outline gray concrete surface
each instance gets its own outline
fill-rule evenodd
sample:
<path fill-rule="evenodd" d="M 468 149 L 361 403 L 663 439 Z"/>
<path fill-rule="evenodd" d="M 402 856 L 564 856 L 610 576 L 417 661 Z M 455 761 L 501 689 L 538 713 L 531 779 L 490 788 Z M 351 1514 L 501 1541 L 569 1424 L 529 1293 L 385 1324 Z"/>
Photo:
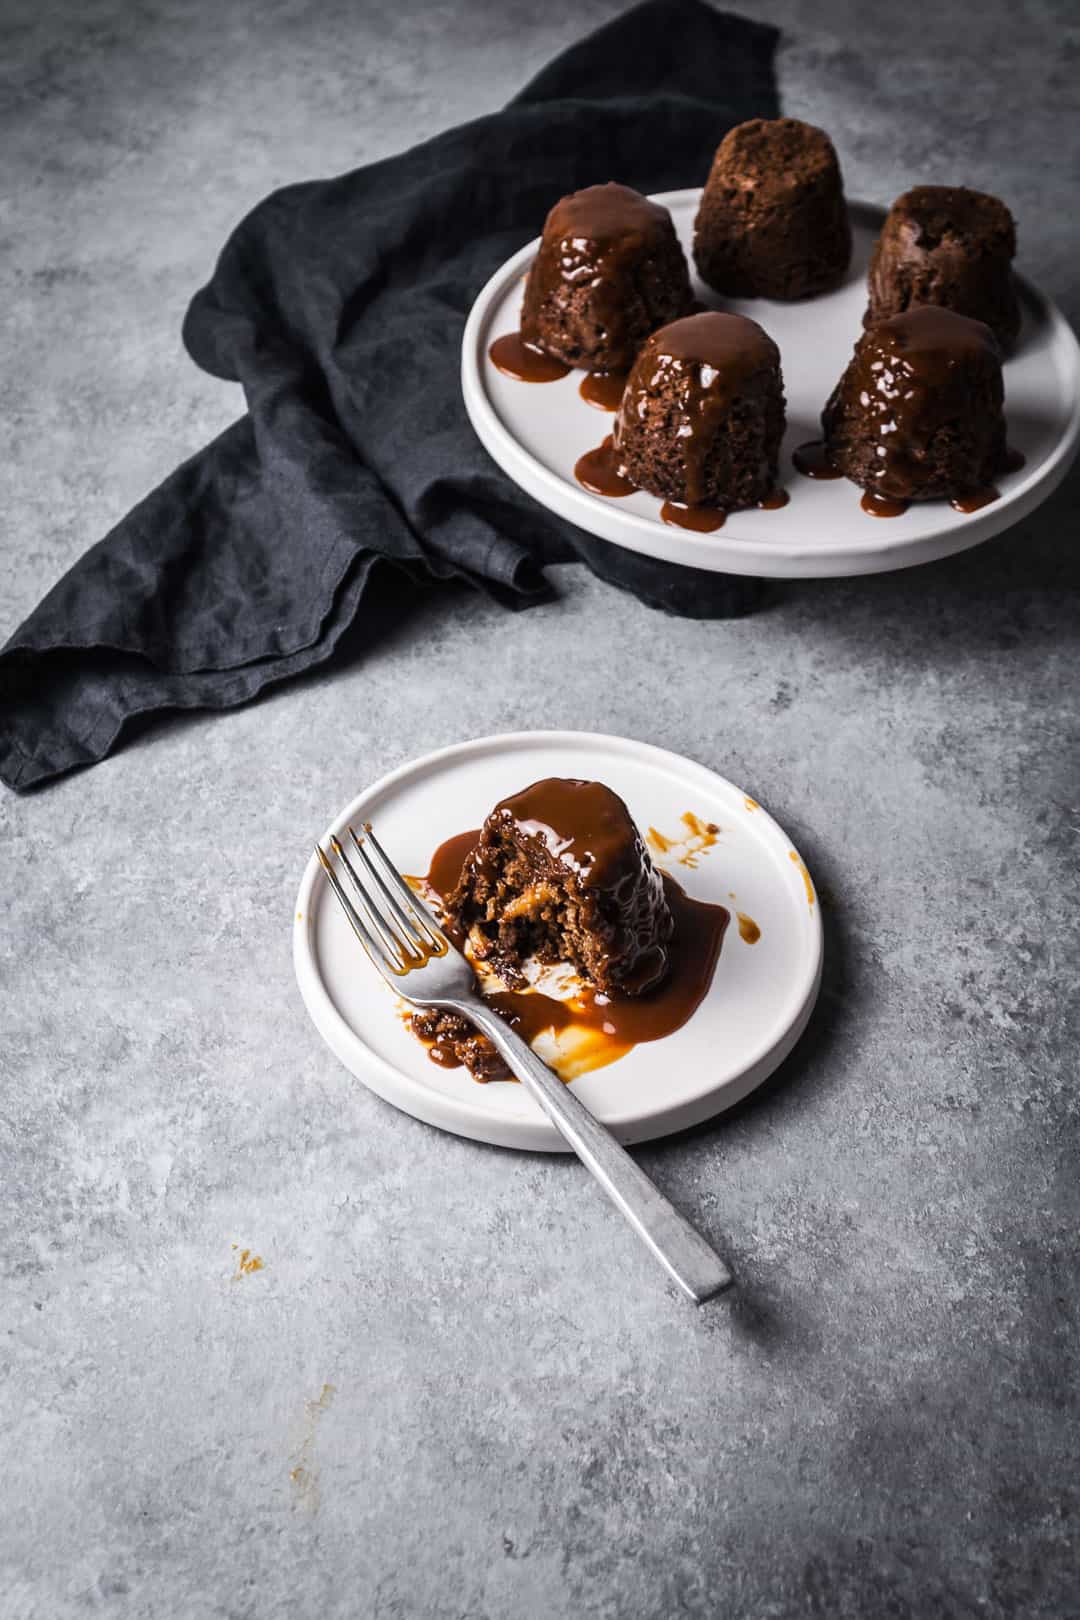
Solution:
<path fill-rule="evenodd" d="M 177 721 L 43 795 L 0 798 L 2 884 L 0 1611 L 7 1618 L 377 1616 L 377 1620 L 717 1616 L 1072 1616 L 1078 1600 L 1077 1020 L 1076 479 L 1032 521 L 967 557 L 895 577 L 777 589 L 766 611 L 735 625 L 669 622 L 569 568 L 557 603 L 516 618 L 462 594 L 339 667 L 238 713 Z M 828 969 L 818 1018 L 776 1082 L 729 1120 L 641 1154 L 651 1173 L 732 1254 L 740 1292 L 697 1315 L 676 1297 L 573 1164 L 485 1150 L 413 1123 L 353 1084 L 313 1035 L 291 981 L 290 902 L 313 833 L 362 783 L 422 749 L 539 720 L 620 731 L 678 748 L 744 782 L 791 827 L 828 895 Z M 235 415 L 239 396 L 191 368 L 177 342 L 182 312 L 230 225 L 271 186 L 370 159 L 497 102 L 613 4 L 478 4 L 4 0 L 0 9 L 1 634 L 7 634 L 64 567 L 163 474 Z M 971 7 L 750 0 L 789 31 L 779 64 L 787 106 L 834 131 L 853 193 L 886 200 L 913 178 L 957 177 L 1001 191 L 1019 214 L 1023 265 L 1077 316 L 1077 10 L 1059 0 Z M 485 688 L 463 674 L 477 638 L 513 678 Z"/>

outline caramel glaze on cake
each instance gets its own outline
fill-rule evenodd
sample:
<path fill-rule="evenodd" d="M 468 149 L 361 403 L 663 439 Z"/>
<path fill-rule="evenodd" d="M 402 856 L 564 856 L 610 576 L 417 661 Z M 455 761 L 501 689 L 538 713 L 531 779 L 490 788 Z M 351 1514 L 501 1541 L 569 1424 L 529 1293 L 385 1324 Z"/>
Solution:
<path fill-rule="evenodd" d="M 569 365 L 602 372 L 626 372 L 644 341 L 655 329 L 685 313 L 692 306 L 688 268 L 668 210 L 627 187 L 611 182 L 582 190 L 561 199 L 547 216 L 539 251 L 528 274 L 521 316 L 521 339 Z"/>
<path fill-rule="evenodd" d="M 839 471 L 866 490 L 890 502 L 969 496 L 987 487 L 1007 466 L 1001 354 L 993 333 L 985 324 L 935 306 L 920 306 L 869 327 L 856 344 L 854 355 L 824 410 L 822 420 L 828 457 Z"/>
<path fill-rule="evenodd" d="M 988 324 L 1003 347 L 1008 347 L 1018 335 L 1021 317 L 1011 265 L 1016 249 L 1015 225 L 1009 209 L 996 197 L 959 187 L 919 186 L 905 193 L 892 204 L 873 251 L 868 274 L 869 303 L 864 322 L 868 325 L 921 304 L 938 305 Z"/>
<path fill-rule="evenodd" d="M 769 496 L 776 482 L 778 454 L 784 430 L 784 400 L 779 350 L 758 323 L 738 315 L 706 311 L 663 327 L 645 345 L 630 376 L 615 423 L 614 448 L 622 472 L 637 486 L 665 499 L 693 506 L 709 505 L 725 511 L 753 506 Z"/>
<path fill-rule="evenodd" d="M 851 260 L 852 238 L 837 155 L 826 132 L 790 117 L 773 120 L 753 119 L 737 126 L 721 141 L 705 186 L 695 224 L 694 257 L 703 281 L 725 296 L 792 300 L 820 294 L 840 284 Z"/>
<path fill-rule="evenodd" d="M 587 983 L 604 992 L 640 993 L 659 981 L 665 973 L 672 920 L 660 877 L 622 799 L 601 783 L 550 777 L 501 802 L 489 815 L 446 908 L 449 921 L 467 940 L 474 957 L 489 964 L 508 987 L 524 985 L 523 965 L 530 956 L 547 963 L 569 962 Z"/>

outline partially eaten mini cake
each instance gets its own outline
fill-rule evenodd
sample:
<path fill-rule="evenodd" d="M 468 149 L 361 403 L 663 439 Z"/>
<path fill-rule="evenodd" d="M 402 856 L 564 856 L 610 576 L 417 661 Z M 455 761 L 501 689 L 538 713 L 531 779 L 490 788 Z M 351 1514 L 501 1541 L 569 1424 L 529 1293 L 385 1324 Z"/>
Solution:
<path fill-rule="evenodd" d="M 478 963 L 485 963 L 511 992 L 527 986 L 527 963 L 569 964 L 599 996 L 631 998 L 658 987 L 667 973 L 674 922 L 662 880 L 622 799 L 601 783 L 549 777 L 497 805 L 486 820 L 450 894 L 441 897 L 445 924 Z M 456 1012 L 419 1009 L 411 1015 L 412 1032 L 429 1045 L 429 1055 L 442 1066 L 464 1065 L 478 1082 L 512 1077 L 492 1043 Z M 535 998 L 510 994 L 488 998 L 513 1027 L 521 1020 L 521 1004 Z"/>
<path fill-rule="evenodd" d="M 525 962 L 569 963 L 587 983 L 604 993 L 640 994 L 660 981 L 668 968 L 667 945 L 674 926 L 660 878 L 623 800 L 601 783 L 550 777 L 499 803 L 489 815 L 453 893 L 446 900 L 447 921 L 467 940 L 473 958 L 488 964 L 510 989 L 525 985 Z"/>

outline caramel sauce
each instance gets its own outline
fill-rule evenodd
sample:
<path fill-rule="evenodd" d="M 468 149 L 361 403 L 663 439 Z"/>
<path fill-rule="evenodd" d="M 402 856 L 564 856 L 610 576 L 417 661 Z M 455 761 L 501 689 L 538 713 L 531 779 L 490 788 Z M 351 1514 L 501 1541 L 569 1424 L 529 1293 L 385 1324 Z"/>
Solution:
<path fill-rule="evenodd" d="M 748 945 L 752 945 L 758 942 L 761 936 L 761 930 L 758 924 L 750 917 L 742 912 L 737 912 L 737 919 L 740 938 Z"/>
<path fill-rule="evenodd" d="M 1008 473 L 1019 471 L 1026 465 L 1026 458 L 1023 453 L 1013 447 L 1009 447 L 1006 452 L 1004 471 Z"/>
<path fill-rule="evenodd" d="M 448 1069 L 458 1068 L 463 1066 L 451 1045 L 444 1045 L 441 1041 L 437 1040 L 431 1043 L 425 1042 L 429 1060 L 441 1068 Z"/>
<path fill-rule="evenodd" d="M 488 355 L 493 365 L 501 372 L 519 381 L 529 383 L 549 383 L 568 375 L 570 367 L 535 346 L 524 341 L 519 331 L 500 336 L 489 347 Z"/>
<path fill-rule="evenodd" d="M 1000 498 L 1000 491 L 991 485 L 983 489 L 975 491 L 965 496 L 952 498 L 950 504 L 956 511 L 967 514 L 975 512 L 994 502 Z"/>
<path fill-rule="evenodd" d="M 816 898 L 813 883 L 808 870 L 800 855 L 795 850 L 791 850 L 788 857 L 798 868 L 802 876 L 805 886 L 808 904 L 813 908 Z"/>
<path fill-rule="evenodd" d="M 745 795 L 744 800 L 744 805 L 747 810 L 752 812 L 758 810 L 760 807 L 759 803 L 750 797 Z"/>
<path fill-rule="evenodd" d="M 780 510 L 790 502 L 790 496 L 787 491 L 778 487 L 756 504 L 760 510 Z"/>
<path fill-rule="evenodd" d="M 580 397 L 587 403 L 601 410 L 614 412 L 618 409 L 628 374 L 624 372 L 590 372 L 583 379 L 579 388 Z"/>
<path fill-rule="evenodd" d="M 431 889 L 442 900 L 451 894 L 459 879 L 466 860 L 480 838 L 481 829 L 475 828 L 452 836 L 439 845 L 433 856 L 429 870 L 422 882 L 424 886 Z"/>
<path fill-rule="evenodd" d="M 677 862 L 691 869 L 696 869 L 700 854 L 715 845 L 720 835 L 720 829 L 717 824 L 704 820 L 691 811 L 683 812 L 681 819 L 687 831 L 680 837 L 674 838 L 663 834 L 650 825 L 645 840 L 654 852 L 663 856 L 677 850 L 674 857 Z"/>
<path fill-rule="evenodd" d="M 710 987 L 730 915 L 726 907 L 692 899 L 668 873 L 660 874 L 675 929 L 667 946 L 669 967 L 661 984 L 639 995 L 604 994 L 574 979 L 574 993 L 567 1001 L 534 989 L 515 991 L 482 988 L 483 999 L 566 1080 L 612 1063 L 640 1043 L 658 1040 L 682 1027 L 698 1007 Z M 435 852 L 423 886 L 439 900 L 449 895 L 457 883 L 465 862 L 480 836 L 479 828 L 450 837 Z M 459 1066 L 452 1052 L 438 1043 L 426 1043 L 430 1059 L 441 1067 Z M 718 829 L 689 814 L 684 817 L 714 841 Z"/>
<path fill-rule="evenodd" d="M 609 888 L 640 870 L 640 840 L 623 801 L 602 783 L 582 779 L 553 777 L 540 780 L 496 805 L 492 815 L 510 817 L 527 836 L 542 838 L 549 853 L 579 875 L 585 884 Z"/>
<path fill-rule="evenodd" d="M 696 506 L 692 507 L 666 500 L 661 507 L 660 516 L 665 523 L 698 533 L 707 533 L 714 532 L 724 525 L 727 513 L 722 510 L 705 506 Z"/>
<path fill-rule="evenodd" d="M 792 462 L 798 472 L 807 477 L 818 480 L 834 480 L 843 477 L 842 473 L 830 459 L 824 441 L 809 441 L 797 447 L 792 456 Z"/>
<path fill-rule="evenodd" d="M 260 1256 L 253 1253 L 248 1247 L 239 1251 L 237 1259 L 237 1269 L 232 1280 L 236 1281 L 245 1276 L 264 1269 L 264 1262 Z M 239 1250 L 239 1245 L 234 1243 L 231 1248 L 235 1251 Z"/>
<path fill-rule="evenodd" d="M 608 435 L 600 446 L 584 454 L 577 462 L 574 470 L 575 478 L 586 490 L 597 495 L 613 498 L 628 496 L 636 492 L 636 486 L 621 473 L 612 437 Z"/>
<path fill-rule="evenodd" d="M 861 509 L 868 514 L 878 518 L 894 518 L 903 515 L 908 509 L 910 503 L 905 500 L 893 499 L 873 491 L 864 491 L 860 503 Z"/>

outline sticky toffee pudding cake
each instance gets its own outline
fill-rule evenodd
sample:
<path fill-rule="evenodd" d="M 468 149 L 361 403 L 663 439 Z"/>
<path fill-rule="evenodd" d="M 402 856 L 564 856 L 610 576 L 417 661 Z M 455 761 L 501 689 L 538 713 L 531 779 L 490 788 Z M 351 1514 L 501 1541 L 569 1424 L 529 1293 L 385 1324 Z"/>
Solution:
<path fill-rule="evenodd" d="M 550 212 L 545 223 L 540 248 L 528 274 L 521 315 L 521 336 L 524 342 L 573 367 L 607 373 L 628 371 L 642 343 L 656 328 L 684 314 L 692 306 L 688 267 L 668 210 L 627 187 L 610 181 L 563 197 Z"/>
<path fill-rule="evenodd" d="M 614 449 L 621 470 L 636 486 L 670 501 L 726 511 L 754 506 L 768 497 L 776 484 L 778 455 L 784 431 L 784 399 L 779 350 L 760 326 L 744 316 L 706 311 L 662 327 L 645 345 L 631 372 L 615 422 Z"/>
<path fill-rule="evenodd" d="M 988 324 L 1003 347 L 1008 347 L 1018 335 L 1021 317 L 1011 265 L 1016 249 L 1015 225 L 1009 209 L 997 197 L 960 187 L 919 186 L 903 194 L 892 204 L 873 251 L 868 274 L 869 303 L 864 322 L 869 325 L 918 305 L 940 306 Z"/>
<path fill-rule="evenodd" d="M 852 251 L 852 236 L 837 156 L 829 136 L 821 129 L 791 118 L 749 120 L 731 130 L 718 147 L 702 196 L 695 224 L 694 257 L 703 281 L 724 296 L 794 300 L 820 294 L 838 285 L 847 271 Z"/>
<path fill-rule="evenodd" d="M 601 783 L 550 777 L 501 802 L 491 813 L 447 903 L 447 919 L 467 941 L 474 958 L 491 966 L 508 988 L 525 984 L 523 966 L 531 956 L 543 963 L 569 963 L 587 983 L 603 992 L 641 993 L 664 977 L 672 920 L 661 880 L 623 800 Z"/>
<path fill-rule="evenodd" d="M 892 503 L 939 498 L 958 500 L 987 489 L 1007 465 L 1001 353 L 993 332 L 983 323 L 935 306 L 919 306 L 870 326 L 858 340 L 853 356 L 824 410 L 822 420 L 827 457 L 840 472 L 874 496 Z"/>
<path fill-rule="evenodd" d="M 575 1029 L 590 1041 L 596 1061 L 607 1062 L 641 1040 L 658 1039 L 685 1023 L 708 988 L 728 919 L 725 908 L 690 899 L 671 878 L 658 872 L 623 800 L 602 783 L 550 777 L 497 804 L 478 833 L 452 838 L 438 850 L 427 882 L 441 895 L 444 925 L 475 963 L 491 970 L 506 989 L 483 992 L 490 1005 L 527 1040 L 544 1031 Z M 477 1081 L 511 1078 L 492 1045 L 458 1014 L 417 1010 L 410 1025 L 440 1066 L 464 1065 Z M 583 988 L 568 1004 L 529 987 L 526 968 L 530 963 L 571 965 Z"/>

